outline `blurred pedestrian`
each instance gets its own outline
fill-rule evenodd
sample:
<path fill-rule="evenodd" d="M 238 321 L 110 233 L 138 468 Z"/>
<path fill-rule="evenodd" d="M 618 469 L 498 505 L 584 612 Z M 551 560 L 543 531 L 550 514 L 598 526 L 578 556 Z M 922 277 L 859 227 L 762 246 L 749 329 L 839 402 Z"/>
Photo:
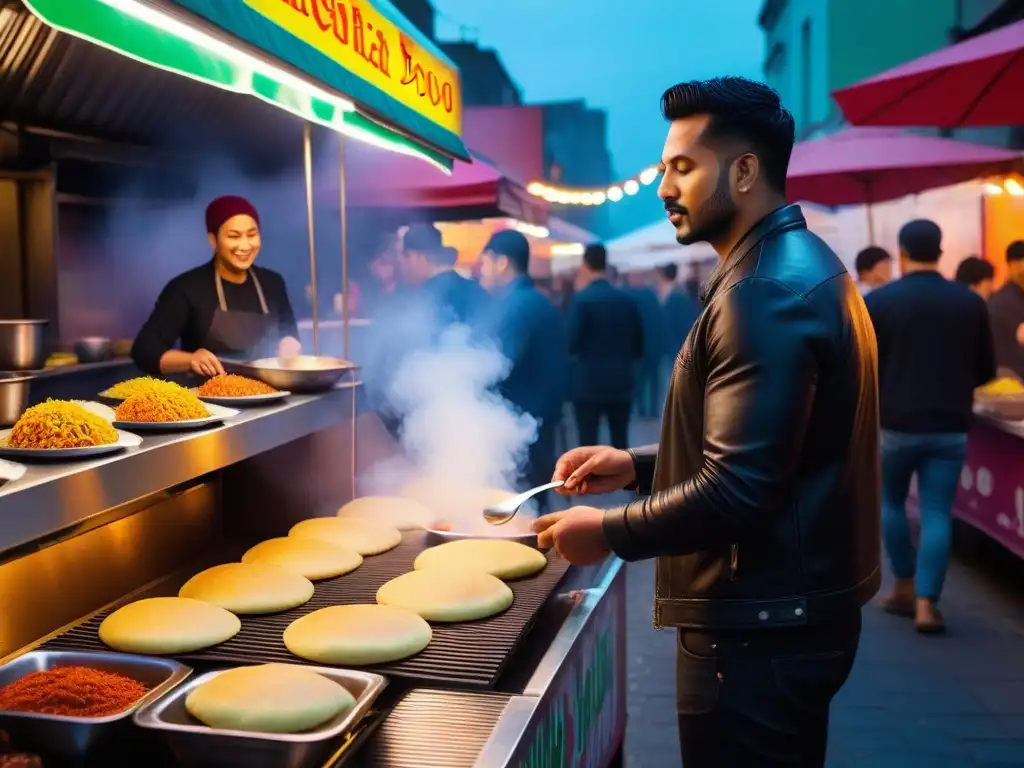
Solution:
<path fill-rule="evenodd" d="M 677 706 L 683 763 L 688 768 L 759 766 L 822 768 L 825 763 L 830 701 L 848 678 L 859 642 L 862 607 L 880 587 L 878 426 L 876 356 L 870 319 L 845 266 L 823 241 L 811 234 L 799 206 L 786 204 L 786 172 L 794 141 L 794 121 L 774 91 L 759 83 L 730 77 L 675 85 L 663 95 L 662 110 L 670 125 L 662 157 L 659 193 L 680 244 L 708 241 L 721 257 L 707 285 L 705 306 L 683 349 L 670 386 L 659 445 L 625 451 L 598 447 L 578 448 L 559 459 L 554 478 L 566 480 L 566 494 L 599 493 L 630 487 L 653 495 L 609 510 L 578 507 L 536 521 L 541 545 L 551 544 L 573 563 L 593 563 L 613 552 L 628 561 L 657 557 L 654 616 L 657 626 L 677 627 Z"/>
<path fill-rule="evenodd" d="M 630 279 L 631 284 L 625 289 L 634 300 L 640 313 L 643 329 L 644 354 L 636 365 L 635 395 L 634 400 L 637 415 L 643 418 L 655 418 L 659 416 L 663 403 L 662 376 L 662 364 L 667 348 L 667 327 L 664 309 L 654 288 L 644 284 L 640 276 L 636 275 Z"/>
<path fill-rule="evenodd" d="M 570 306 L 568 330 L 570 355 L 573 359 L 571 395 L 574 407 L 579 439 L 582 445 L 596 445 L 602 419 L 607 420 L 613 445 L 624 449 L 628 443 L 628 431 L 634 391 L 633 365 L 642 359 L 644 352 L 643 322 L 636 304 L 626 293 L 612 285 L 608 279 L 607 253 L 603 245 L 596 244 L 586 247 L 577 280 L 577 292 Z"/>
<path fill-rule="evenodd" d="M 676 358 L 699 313 L 699 305 L 689 290 L 678 283 L 678 265 L 671 263 L 658 268 L 658 293 L 664 308 L 664 318 L 666 325 L 665 340 L 666 344 L 665 357 L 669 376 Z"/>
<path fill-rule="evenodd" d="M 865 296 L 874 290 L 886 284 L 892 280 L 892 256 L 884 249 L 877 246 L 869 246 L 858 253 L 855 260 L 855 268 L 857 275 L 858 286 L 861 292 Z"/>
<path fill-rule="evenodd" d="M 997 364 L 1000 368 L 1005 368 L 1024 380 L 1024 240 L 1019 240 L 1010 244 L 1006 251 L 1007 281 L 991 297 L 988 303 L 995 344 Z"/>
<path fill-rule="evenodd" d="M 987 261 L 976 256 L 968 256 L 958 266 L 955 277 L 956 281 L 968 287 L 986 301 L 991 297 L 993 290 L 993 285 L 995 274 L 994 267 Z"/>
<path fill-rule="evenodd" d="M 537 436 L 529 448 L 524 478 L 528 489 L 547 483 L 552 475 L 556 458 L 556 439 L 568 386 L 568 349 L 563 316 L 535 286 L 529 275 L 530 246 L 526 237 L 515 229 L 496 232 L 490 239 L 481 257 L 481 281 L 497 301 L 488 313 L 484 329 L 496 342 L 510 362 L 508 374 L 498 386 L 498 393 L 518 410 L 533 417 L 537 423 Z M 540 512 L 548 510 L 545 495 L 537 498 Z"/>
<path fill-rule="evenodd" d="M 984 301 L 960 283 L 946 280 L 937 270 L 941 251 L 941 229 L 931 220 L 914 220 L 902 226 L 899 235 L 902 278 L 869 294 L 866 301 L 877 338 L 881 419 L 882 517 L 885 548 L 896 579 L 892 592 L 882 603 L 887 612 L 914 618 L 919 633 L 941 633 L 946 627 L 938 606 L 947 569 L 951 534 L 951 514 L 965 457 L 974 390 L 995 376 L 995 360 L 991 330 Z M 912 476 L 916 475 L 921 529 L 917 550 L 912 543 L 905 507 Z"/>

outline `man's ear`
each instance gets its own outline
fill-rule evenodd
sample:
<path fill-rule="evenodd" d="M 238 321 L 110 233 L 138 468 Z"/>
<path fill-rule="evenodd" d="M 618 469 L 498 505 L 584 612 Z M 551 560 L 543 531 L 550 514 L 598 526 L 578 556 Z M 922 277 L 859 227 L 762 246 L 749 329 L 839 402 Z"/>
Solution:
<path fill-rule="evenodd" d="M 735 177 L 736 190 L 743 195 L 751 190 L 759 177 L 759 161 L 756 155 L 750 153 L 746 153 L 737 158 L 733 165 Z"/>
<path fill-rule="evenodd" d="M 208 233 L 208 240 L 212 249 L 216 252 L 217 243 L 217 239 L 215 233 Z"/>

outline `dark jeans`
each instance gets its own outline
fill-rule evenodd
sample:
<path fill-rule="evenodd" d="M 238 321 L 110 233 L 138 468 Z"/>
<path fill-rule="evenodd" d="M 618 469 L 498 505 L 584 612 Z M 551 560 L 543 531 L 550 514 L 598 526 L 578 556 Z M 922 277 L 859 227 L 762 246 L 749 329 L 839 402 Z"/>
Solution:
<path fill-rule="evenodd" d="M 575 417 L 580 445 L 598 445 L 599 429 L 602 417 L 607 419 L 611 436 L 611 446 L 623 449 L 628 448 L 628 429 L 630 420 L 631 404 L 629 400 L 612 402 L 585 402 L 578 401 L 574 403 Z"/>
<path fill-rule="evenodd" d="M 528 463 L 524 474 L 528 489 L 549 483 L 554 473 L 555 464 L 557 460 L 556 451 L 556 437 L 561 421 L 557 419 L 549 419 L 540 424 L 536 441 L 528 448 Z M 545 514 L 548 510 L 549 504 L 548 493 L 546 492 L 533 498 L 539 514 Z"/>
<path fill-rule="evenodd" d="M 679 629 L 677 644 L 677 707 L 683 768 L 825 768 L 830 701 L 849 677 L 860 637 L 860 611 L 840 625 L 734 633 L 695 632 Z"/>

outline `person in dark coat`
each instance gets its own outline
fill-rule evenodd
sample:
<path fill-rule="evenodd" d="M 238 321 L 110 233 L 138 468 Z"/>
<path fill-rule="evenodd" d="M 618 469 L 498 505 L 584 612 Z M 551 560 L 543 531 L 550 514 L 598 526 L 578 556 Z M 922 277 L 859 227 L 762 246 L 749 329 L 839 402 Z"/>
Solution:
<path fill-rule="evenodd" d="M 569 310 L 569 350 L 573 360 L 572 397 L 581 445 L 597 445 L 599 428 L 602 418 L 607 419 L 613 446 L 627 447 L 629 422 L 634 389 L 633 366 L 644 356 L 644 336 L 642 318 L 635 302 L 623 291 L 614 287 L 607 278 L 607 252 L 601 244 L 586 247 L 578 278 L 580 288 Z"/>
<path fill-rule="evenodd" d="M 508 374 L 498 387 L 499 394 L 521 412 L 528 414 L 537 421 L 537 438 L 530 446 L 524 476 L 525 483 L 531 488 L 548 483 L 553 472 L 556 456 L 556 436 L 568 387 L 568 349 L 563 316 L 534 285 L 529 275 L 530 246 L 525 236 L 514 230 L 504 230 L 492 235 L 481 257 L 481 281 L 496 300 L 483 327 L 511 363 Z M 547 511 L 546 495 L 538 498 L 538 509 Z"/>
<path fill-rule="evenodd" d="M 667 345 L 667 329 L 664 309 L 655 290 L 642 284 L 634 284 L 626 289 L 636 303 L 642 320 L 644 340 L 644 353 L 636 368 L 636 382 L 635 405 L 638 416 L 653 419 L 659 415 L 663 402 L 663 393 L 661 371 Z"/>
<path fill-rule="evenodd" d="M 989 299 L 988 305 L 995 346 L 998 367 L 1012 373 L 1019 378 L 1024 379 L 1024 241 L 1017 240 L 1009 245 L 1006 252 L 1007 280 Z"/>
<path fill-rule="evenodd" d="M 699 306 L 689 291 L 678 284 L 678 266 L 672 262 L 658 268 L 658 287 L 657 291 L 663 307 L 663 314 L 666 327 L 665 333 L 666 351 L 665 358 L 670 369 L 699 313 Z"/>

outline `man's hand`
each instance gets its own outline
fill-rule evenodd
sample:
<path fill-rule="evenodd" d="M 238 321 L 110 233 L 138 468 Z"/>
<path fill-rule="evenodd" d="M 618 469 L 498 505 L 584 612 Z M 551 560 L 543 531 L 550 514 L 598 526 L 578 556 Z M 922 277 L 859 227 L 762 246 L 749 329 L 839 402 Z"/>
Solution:
<path fill-rule="evenodd" d="M 219 359 L 212 353 L 204 349 L 200 349 L 191 354 L 190 367 L 193 372 L 201 376 L 212 377 L 225 374 L 225 371 Z"/>
<path fill-rule="evenodd" d="M 1018 326 L 1016 333 L 1016 339 L 1018 344 L 1024 347 L 1024 322 Z"/>
<path fill-rule="evenodd" d="M 592 507 L 578 506 L 565 511 L 545 515 L 535 520 L 531 528 L 538 533 L 538 546 L 542 549 L 554 548 L 556 552 L 571 563 L 577 565 L 590 565 L 599 562 L 611 552 L 604 535 L 603 528 L 604 511 Z"/>
<path fill-rule="evenodd" d="M 565 485 L 557 490 L 565 495 L 600 494 L 621 490 L 636 480 L 635 468 L 631 456 L 627 451 L 603 446 L 585 446 L 568 451 L 557 461 L 552 481 L 564 481 Z"/>

